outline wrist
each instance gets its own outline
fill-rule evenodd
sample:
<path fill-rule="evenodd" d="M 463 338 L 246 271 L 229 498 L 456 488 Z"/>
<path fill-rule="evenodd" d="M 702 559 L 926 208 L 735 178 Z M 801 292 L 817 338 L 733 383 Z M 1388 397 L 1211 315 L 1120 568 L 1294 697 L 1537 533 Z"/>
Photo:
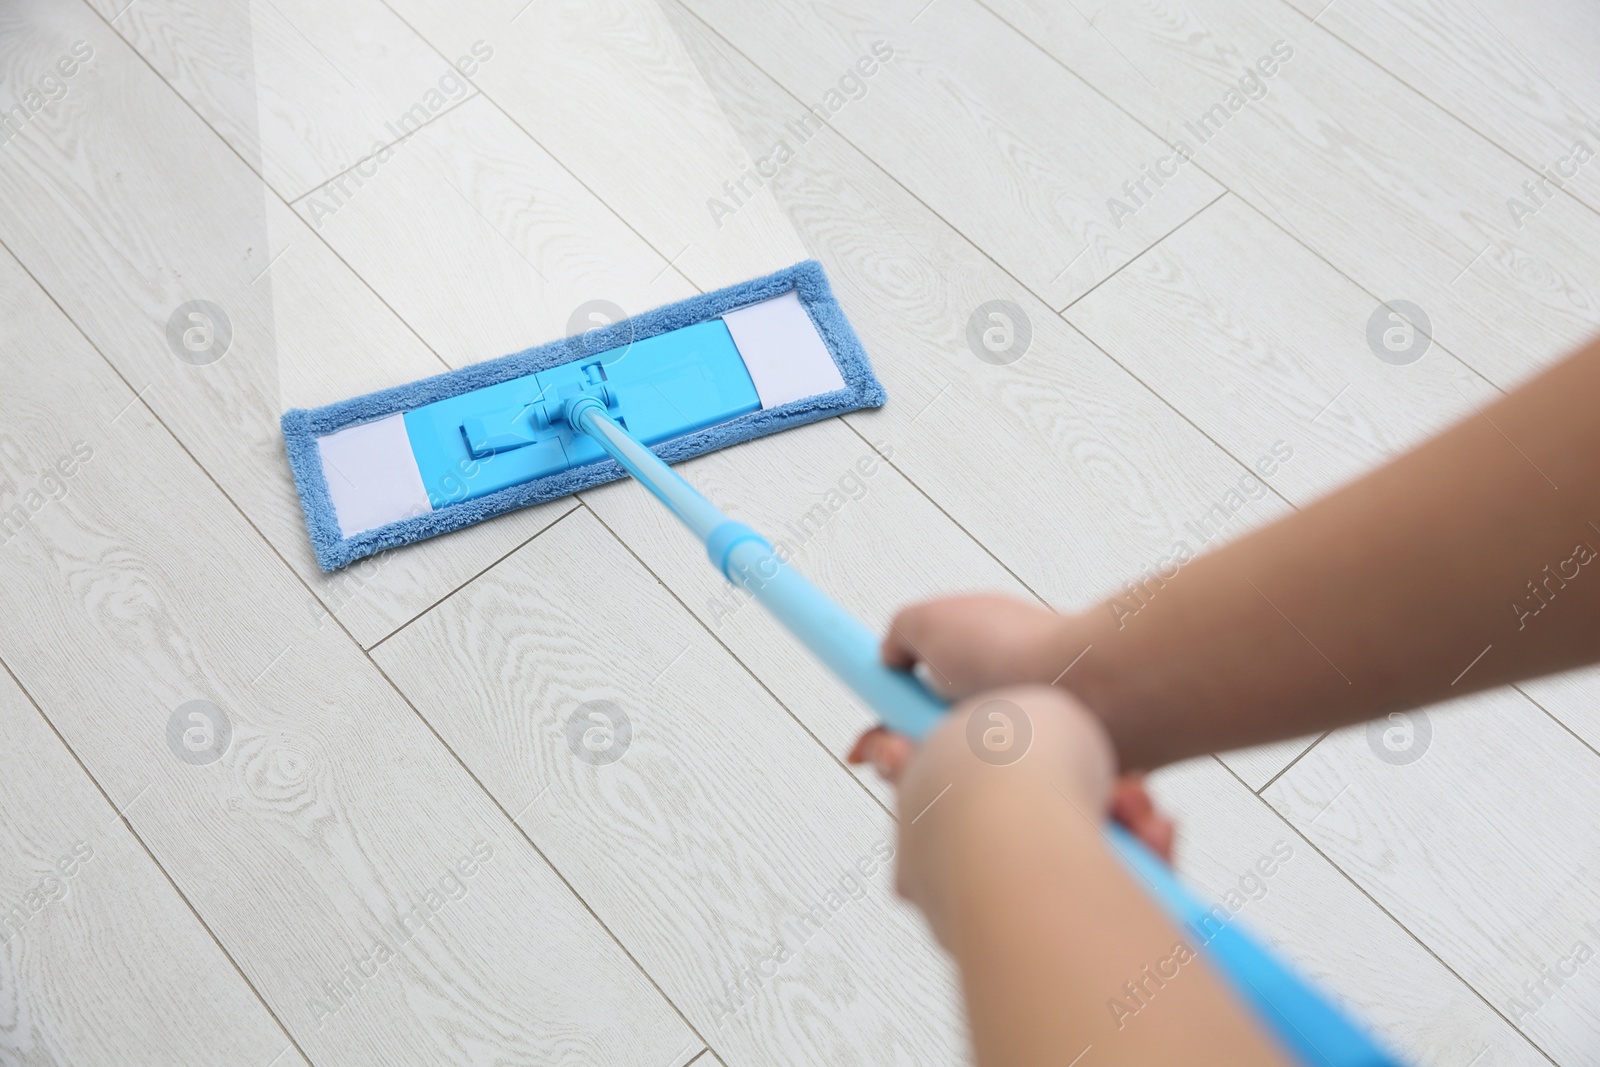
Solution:
<path fill-rule="evenodd" d="M 1003 805 L 1018 797 L 1046 793 L 1069 802 L 1093 820 L 1100 817 L 1108 803 L 1116 758 L 1111 740 L 1099 718 L 1059 687 L 1023 685 L 992 690 L 961 702 L 929 738 L 901 789 L 903 800 L 932 799 L 936 788 L 950 787 L 975 803 Z"/>
<path fill-rule="evenodd" d="M 1109 737 L 1114 759 L 1120 772 L 1149 768 L 1148 749 L 1132 726 L 1133 689 L 1130 684 L 1137 672 L 1129 669 L 1118 654 L 1125 651 L 1122 636 L 1110 621 L 1112 617 L 1105 604 L 1099 604 L 1085 612 L 1061 616 L 1056 643 L 1064 650 L 1069 650 L 1068 666 L 1053 682 L 1054 687 L 1066 691 L 1087 709 Z"/>

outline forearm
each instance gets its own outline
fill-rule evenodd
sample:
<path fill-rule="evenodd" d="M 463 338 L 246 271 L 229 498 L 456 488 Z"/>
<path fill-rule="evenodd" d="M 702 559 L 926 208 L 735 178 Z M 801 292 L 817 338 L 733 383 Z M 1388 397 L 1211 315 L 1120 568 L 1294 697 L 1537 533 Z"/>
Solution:
<path fill-rule="evenodd" d="M 1147 768 L 1196 754 L 1303 734 L 1593 661 L 1600 655 L 1600 507 L 1600 345 L 1592 347 L 1385 467 L 1283 520 L 1181 567 L 1172 579 L 1147 582 L 1139 591 L 1067 621 L 1063 646 L 1093 646 L 1062 684 L 1076 691 L 1104 720 L 1125 768 Z"/>
<path fill-rule="evenodd" d="M 1093 1062 L 1103 1064 L 1214 1062 L 1244 1065 L 1284 1063 L 1208 966 L 1195 954 L 1196 945 L 1162 916 L 1104 844 L 1096 828 L 1059 792 L 1025 770 L 1026 760 L 1012 768 L 979 768 L 972 778 L 955 782 L 942 803 L 944 869 L 951 893 L 949 947 L 961 971 L 977 1062 L 982 1065 L 1065 1065 L 1091 1045 Z"/>

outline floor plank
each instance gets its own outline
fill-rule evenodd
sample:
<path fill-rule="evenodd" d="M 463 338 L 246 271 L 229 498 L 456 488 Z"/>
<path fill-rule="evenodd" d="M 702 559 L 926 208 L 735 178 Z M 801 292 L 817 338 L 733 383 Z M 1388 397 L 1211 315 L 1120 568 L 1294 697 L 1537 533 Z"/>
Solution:
<path fill-rule="evenodd" d="M 1600 668 L 1590 667 L 1524 683 L 1518 686 L 1530 699 L 1549 712 L 1591 748 L 1600 751 Z"/>
<path fill-rule="evenodd" d="M 1061 610 L 1086 609 L 1161 558 L 1235 486 L 1244 471 L 1117 366 L 1008 277 L 842 140 L 824 132 L 769 187 L 830 273 L 891 397 L 885 410 L 846 417 L 862 438 L 892 452 L 892 464 L 1035 593 Z M 679 31 L 710 83 L 741 120 L 747 143 L 755 150 L 785 114 L 786 96 L 687 13 L 678 20 Z M 966 333 L 978 307 L 993 299 L 1007 299 L 1032 328 L 1032 343 L 1014 364 L 999 367 L 977 358 Z M 926 555 L 944 574 L 908 584 L 907 593 L 1006 587 L 942 547 Z M 660 574 L 699 573 L 703 566 L 676 549 L 660 552 L 631 530 L 624 535 Z M 1231 536 L 1288 509 L 1258 486 L 1223 532 Z M 739 507 L 761 509 L 785 491 L 758 477 L 722 490 Z M 1285 763 L 1270 750 L 1226 757 L 1263 784 Z M 814 502 L 802 495 L 769 521 L 784 522 Z M 884 552 L 870 526 L 856 552 Z M 881 618 L 887 604 L 859 601 L 868 618 Z M 852 585 L 841 568 L 831 587 L 844 590 Z M 899 528 L 928 529 L 925 519 Z M 899 565 L 891 561 L 881 572 L 893 576 Z M 740 650 L 748 663 L 763 654 Z M 838 566 L 820 558 L 808 567 Z"/>
<path fill-rule="evenodd" d="M 1237 483 L 1244 469 L 1031 295 L 839 136 L 824 131 L 768 186 L 823 264 L 891 399 L 883 409 L 846 416 L 864 438 L 892 446 L 895 466 L 1044 600 L 1064 610 L 1092 605 L 1170 550 L 1174 536 Z M 681 32 L 757 144 L 789 106 L 780 90 L 703 31 L 686 24 Z M 1028 344 L 1005 354 L 1014 360 L 1002 366 L 976 356 L 967 333 L 983 304 L 1007 300 L 1032 332 Z M 1264 492 L 1244 504 L 1234 517 L 1241 529 L 1286 511 L 1282 501 Z"/>
<path fill-rule="evenodd" d="M 1290 502 L 1302 505 L 1401 453 L 1463 417 L 1497 391 L 1447 351 L 1413 332 L 1410 351 L 1383 355 L 1415 361 L 1396 366 L 1375 354 L 1367 324 L 1377 314 L 1387 329 L 1391 324 L 1375 301 L 1247 203 L 1227 195 L 1065 313 L 1070 321 L 1234 455 L 1259 455 L 1281 441 L 1293 452 L 1274 475 L 1273 484 Z"/>
<path fill-rule="evenodd" d="M 304 588 L 13 260 L 0 255 L 0 331 L 25 341 L 32 360 L 11 360 L 0 404 L 0 484 L 24 522 L 7 530 L 3 561 L 9 610 L 0 619 L 0 654 L 311 1060 L 343 1063 L 581 1060 L 655 1067 L 696 1039 L 668 1004 L 345 633 L 315 626 L 299 604 Z"/>
<path fill-rule="evenodd" d="M 7 741 L 0 753 L 0 849 L 7 861 L 0 873 L 0 992 L 0 1057 L 8 1063 L 306 1064 L 304 1058 L 61 742 L 10 677 L 0 673 L 0 732 Z M 209 1017 L 225 1024 L 195 1026 L 198 1007 Z"/>
<path fill-rule="evenodd" d="M 1499 387 L 1515 383 L 1567 352 L 1600 324 L 1600 216 L 1567 195 L 1558 196 L 1521 230 L 1513 226 L 1504 203 L 1533 172 L 1288 6 L 1239 0 L 1186 0 L 1157 7 L 1105 4 L 1091 29 L 1066 8 L 1034 0 L 992 0 L 995 7 L 1039 44 L 1171 143 L 1186 142 L 1194 160 L 1176 170 L 1203 169 L 1379 299 L 1413 301 L 1428 315 L 1432 336 Z M 1275 73 L 1250 93 L 1261 98 L 1247 103 L 1237 84 L 1260 60 Z M 1161 187 L 1140 214 L 1167 199 Z M 1211 124 L 1196 132 L 1208 112 Z"/>
<path fill-rule="evenodd" d="M 1380 3 L 1369 0 L 1288 0 L 1301 12 L 1536 171 L 1553 177 L 1535 196 L 1524 190 L 1507 190 L 1507 223 L 1528 217 L 1520 210 L 1514 218 L 1509 203 L 1515 198 L 1536 215 L 1555 186 L 1593 208 L 1600 208 L 1600 184 L 1590 164 L 1600 145 L 1600 133 L 1590 124 L 1600 119 L 1600 74 L 1574 42 L 1591 42 L 1600 37 L 1600 11 L 1584 3 L 1484 0 L 1460 6 L 1425 0 Z M 1589 149 L 1589 159 L 1571 158 L 1573 145 L 1581 139 Z"/>
<path fill-rule="evenodd" d="M 34 1 L 8 12 L 19 57 L 15 77 L 49 66 L 79 38 L 94 49 L 65 98 L 39 115 L 0 153 L 0 237 L 306 583 L 305 614 L 323 624 L 331 611 L 365 644 L 374 643 L 563 514 L 563 505 L 539 508 L 392 553 L 338 576 L 323 576 L 316 565 L 284 454 L 278 418 L 287 406 L 324 403 L 439 372 L 445 366 L 87 7 Z M 182 304 L 198 297 L 220 305 L 232 325 L 232 343 L 216 361 L 199 366 L 179 359 L 168 341 L 168 324 Z"/>
<path fill-rule="evenodd" d="M 1162 150 L 1159 142 L 1083 82 L 1062 70 L 974 0 L 909 0 L 867 8 L 837 0 L 761 5 L 755 15 L 748 4 L 713 0 L 692 0 L 688 5 L 796 98 L 782 117 L 791 121 L 814 105 L 830 110 L 830 125 L 1053 308 L 1063 308 L 1218 195 L 1216 182 L 1192 169 L 1173 182 L 1161 202 L 1132 219 L 1112 220 L 1103 213 L 1104 190 L 1139 174 L 1139 166 Z M 883 58 L 872 51 L 880 41 L 891 56 L 868 81 L 859 78 L 857 62 Z M 862 96 L 834 110 L 832 102 L 859 81 Z M 789 135 L 775 124 L 773 138 Z"/>
<path fill-rule="evenodd" d="M 569 334 L 575 314 L 584 320 L 594 301 L 605 301 L 629 315 L 694 294 L 697 290 L 489 100 L 479 96 L 446 113 L 399 146 L 373 178 L 344 197 L 325 187 L 296 202 L 295 208 L 451 367 L 472 364 Z M 412 221 L 401 230 L 393 225 L 400 216 Z"/>
<path fill-rule="evenodd" d="M 730 128 L 721 106 L 678 41 L 659 4 L 646 0 L 542 0 L 517 12 L 444 0 L 395 0 L 394 8 L 445 54 L 455 54 L 480 37 L 496 50 L 496 58 L 475 77 L 480 89 L 577 178 L 626 221 L 675 269 L 703 291 L 735 283 L 803 259 L 805 250 L 761 188 L 748 182 L 732 196 L 723 188 L 750 170 L 751 161 Z M 731 206 L 728 215 L 710 208 L 713 197 Z"/>
<path fill-rule="evenodd" d="M 1600 805 L 1600 759 L 1517 692 L 1500 689 L 1426 710 L 1427 731 L 1413 723 L 1413 737 L 1422 739 L 1421 757 L 1405 765 L 1381 758 L 1364 725 L 1333 733 L 1263 793 L 1273 806 L 1534 1042 L 1559 1062 L 1585 1062 L 1600 1028 L 1600 969 L 1570 961 L 1576 941 L 1593 942 L 1600 892 L 1589 873 L 1600 860 L 1600 847 L 1591 834 L 1572 828 L 1571 813 Z"/>
<path fill-rule="evenodd" d="M 91 4 L 281 197 L 291 201 L 372 154 L 375 145 L 391 145 L 405 129 L 404 119 L 420 103 L 419 116 L 472 95 L 475 87 L 378 0 L 357 0 L 332 6 L 301 0 L 274 0 L 222 9 L 198 0 L 89 0 Z"/>
<path fill-rule="evenodd" d="M 914 1064 L 954 1062 L 962 1046 L 954 980 L 914 913 L 892 893 L 893 819 L 789 715 L 586 509 L 580 509 L 374 651 L 380 664 L 509 812 L 718 1053 L 733 1064 Z"/>
<path fill-rule="evenodd" d="M 1546 1063 L 1545 1058 L 1501 1016 L 1333 865 L 1317 849 L 1213 760 L 1201 759 L 1171 767 L 1152 776 L 1151 787 L 1161 804 L 1180 818 L 1176 864 L 1187 880 L 1219 904 L 1228 923 L 1238 923 L 1277 949 L 1411 1063 L 1443 1066 Z"/>

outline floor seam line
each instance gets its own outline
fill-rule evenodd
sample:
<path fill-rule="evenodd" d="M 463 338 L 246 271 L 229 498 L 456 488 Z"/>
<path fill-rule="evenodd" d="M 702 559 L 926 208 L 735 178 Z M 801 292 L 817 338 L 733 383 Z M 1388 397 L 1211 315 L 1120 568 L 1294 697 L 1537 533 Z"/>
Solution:
<path fill-rule="evenodd" d="M 461 99 L 450 101 L 437 112 L 430 113 L 428 119 L 391 141 L 383 143 L 375 139 L 373 143 L 378 146 L 345 168 L 329 176 L 295 197 L 279 191 L 278 196 L 292 209 L 304 201 L 322 192 L 341 178 L 353 176 L 364 181 L 373 180 L 355 173 L 358 166 L 386 151 L 392 152 L 421 132 L 483 93 L 470 79 L 456 73 L 472 87 L 472 92 L 465 94 Z"/>
<path fill-rule="evenodd" d="M 1260 796 L 1269 788 L 1287 773 L 1332 733 L 1331 729 L 1325 731 L 1297 754 L 1275 773 L 1260 787 L 1251 791 Z"/>
<path fill-rule="evenodd" d="M 1430 957 L 1442 967 L 1508 1027 L 1551 1064 L 1559 1067 L 1558 1062 L 1536 1041 L 1501 1012 L 1476 985 L 1465 978 L 1432 947 L 1405 923 L 1400 920 L 1366 888 L 1263 796 L 1256 794 L 1242 778 L 1218 758 L 1212 757 L 1258 802 L 1327 863 L 1348 884 L 1354 888 Z"/>
<path fill-rule="evenodd" d="M 363 646 L 365 651 L 373 651 L 472 584 L 491 570 L 547 532 L 578 508 L 579 504 L 575 503 L 539 529 L 470 576 L 461 581 L 442 596 L 368 646 Z M 558 498 L 547 503 L 563 501 L 571 498 Z M 506 513 L 507 515 L 516 514 L 523 509 Z M 401 545 L 394 548 L 399 549 L 409 545 Z"/>
<path fill-rule="evenodd" d="M 654 975 L 642 965 L 633 952 L 599 915 L 595 909 L 525 829 L 441 734 L 429 719 L 370 653 L 363 649 L 362 653 L 391 689 L 411 710 L 418 720 L 451 756 L 461 771 L 467 775 L 493 807 L 501 813 L 516 833 L 523 838 L 533 851 L 632 964 L 704 1047 L 712 1047 L 672 997 L 668 996 Z"/>
<path fill-rule="evenodd" d="M 783 699 L 716 633 L 638 553 L 629 542 L 624 539 L 584 500 L 584 508 L 661 586 L 673 599 L 692 622 L 700 627 L 754 681 L 770 696 L 778 707 L 820 748 L 828 755 L 850 780 L 854 781 L 885 813 L 894 819 L 894 813 L 856 773 L 834 753 Z"/>
<path fill-rule="evenodd" d="M 610 201 L 601 196 L 558 155 L 547 146 L 483 86 L 473 82 L 480 96 L 491 103 L 498 112 L 518 129 L 605 210 L 657 256 L 664 265 L 662 273 L 670 269 L 699 292 L 705 292 L 704 287 L 675 266 L 667 254 L 635 227 L 631 219 L 615 208 Z M 388 0 L 379 0 L 386 8 L 432 50 L 443 59 L 443 53 L 433 41 L 422 34 L 403 16 L 394 10 Z"/>
<path fill-rule="evenodd" d="M 1244 204 L 1268 221 L 1296 243 L 1357 289 L 1379 304 L 1386 304 L 1388 298 L 1379 297 L 1363 283 L 1339 266 L 1297 234 L 1285 229 L 1282 223 L 1273 218 L 1241 193 L 1231 184 L 1223 180 L 1196 160 L 1191 165 L 1226 191 L 1231 193 Z M 1138 116 L 1074 70 L 1028 35 L 1024 33 L 987 6 L 987 0 L 973 0 L 978 4 L 1028 42 L 1051 62 L 1096 93 L 1129 119 L 1168 148 L 1173 146 L 1163 136 L 1148 125 Z M 1479 377 L 1503 392 L 1502 387 L 1485 373 L 1472 364 L 1446 347 L 1436 338 L 1432 338 L 1432 343 L 1437 346 Z M 1323 30 L 1330 38 L 1343 44 L 1345 43 L 1330 31 Z M 1388 73 L 1385 69 L 1374 64 L 1374 68 L 1383 73 Z M 1477 136 L 1483 136 L 1470 127 L 1464 127 Z M 1145 254 L 1141 251 L 1140 256 L 1131 257 L 1130 262 Z"/>
<path fill-rule="evenodd" d="M 1315 26 L 1328 36 L 1368 62 L 1371 66 L 1401 85 L 1517 164 L 1525 168 L 1537 178 L 1542 174 L 1537 165 L 1529 162 L 1496 138 L 1487 133 L 1382 63 L 1339 33 L 1312 20 L 1287 0 L 1280 0 L 1294 14 L 1307 19 L 1307 24 Z M 1567 191 L 1567 196 L 1576 204 L 1600 219 L 1600 208 Z M 1537 74 L 1550 88 L 1560 89 L 1542 73 Z M 1490 25 L 1485 16 L 1485 27 L 1496 33 L 1500 33 L 1498 27 Z M 1566 192 L 1566 185 L 1573 183 L 1571 179 L 1557 188 L 1557 192 Z"/>
<path fill-rule="evenodd" d="M 22 693 L 95 789 L 114 812 L 113 825 L 120 822 L 196 921 L 278 1028 L 283 1037 L 298 1051 L 306 1064 L 315 1066 L 315 1061 L 308 1055 L 291 1029 L 286 1025 L 273 1006 L 254 983 L 197 908 L 154 852 L 144 837 L 133 825 L 130 816 L 118 808 L 105 789 L 20 678 L 1 656 L 0 666 Z"/>

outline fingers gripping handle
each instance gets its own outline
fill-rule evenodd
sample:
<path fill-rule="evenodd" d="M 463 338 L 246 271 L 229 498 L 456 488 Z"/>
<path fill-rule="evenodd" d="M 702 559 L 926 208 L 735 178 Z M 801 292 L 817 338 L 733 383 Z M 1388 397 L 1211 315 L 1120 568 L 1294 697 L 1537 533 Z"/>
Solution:
<path fill-rule="evenodd" d="M 746 590 L 869 706 L 889 728 L 920 742 L 935 728 L 948 706 L 908 673 L 888 668 L 880 660 L 878 638 L 806 579 L 752 528 L 728 519 L 684 480 L 607 416 L 602 405 L 578 399 L 566 412 L 573 425 L 589 434 L 704 541 L 712 564 L 737 586 Z M 1179 928 L 1190 935 L 1267 1028 L 1304 1063 L 1340 1067 L 1383 1067 L 1397 1062 L 1382 1052 L 1334 1007 L 1263 948 L 1191 895 L 1159 860 L 1123 829 L 1113 824 L 1104 830 L 1109 844 Z"/>
<path fill-rule="evenodd" d="M 1124 829 L 1113 823 L 1104 828 L 1107 842 L 1172 920 L 1206 955 L 1263 1023 L 1306 1064 L 1372 1067 L 1392 1063 L 1353 1024 L 1273 956 L 1191 894 L 1153 854 Z M 716 526 L 706 544 L 711 561 L 733 583 L 746 589 L 867 704 L 891 730 L 921 741 L 936 727 L 947 706 L 908 673 L 887 668 L 880 660 L 878 638 L 781 559 L 767 542 L 747 526 L 729 521 Z"/>

